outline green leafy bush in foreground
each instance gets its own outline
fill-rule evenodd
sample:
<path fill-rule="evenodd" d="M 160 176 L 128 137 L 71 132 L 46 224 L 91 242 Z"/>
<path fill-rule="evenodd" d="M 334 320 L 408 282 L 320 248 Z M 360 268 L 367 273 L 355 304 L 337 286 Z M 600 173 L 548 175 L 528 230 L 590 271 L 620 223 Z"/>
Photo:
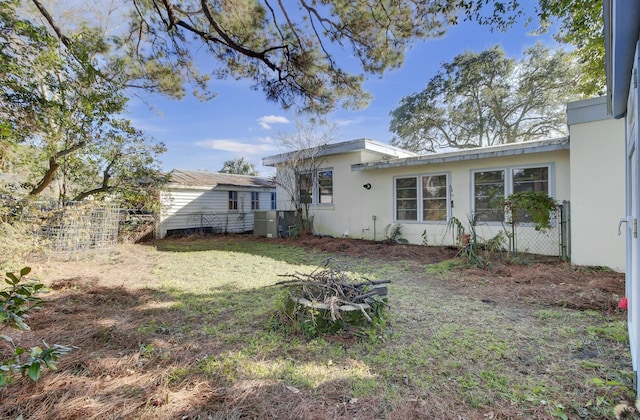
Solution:
<path fill-rule="evenodd" d="M 23 267 L 18 274 L 10 272 L 6 273 L 5 282 L 10 286 L 4 290 L 0 291 L 0 332 L 7 328 L 11 328 L 24 331 L 31 330 L 25 321 L 29 312 L 40 309 L 44 301 L 36 294 L 43 291 L 44 285 L 40 283 L 24 283 L 25 278 L 32 270 L 28 267 Z M 44 348 L 37 346 L 28 349 L 16 345 L 13 339 L 7 335 L 0 334 L 0 340 L 7 342 L 13 347 L 13 353 L 8 360 L 3 360 L 0 365 L 0 387 L 4 386 L 11 382 L 16 374 L 20 373 L 24 376 L 28 376 L 35 381 L 39 380 L 43 366 L 55 371 L 57 361 L 59 357 L 69 352 L 72 348 L 56 344 L 49 346 L 43 340 Z"/>

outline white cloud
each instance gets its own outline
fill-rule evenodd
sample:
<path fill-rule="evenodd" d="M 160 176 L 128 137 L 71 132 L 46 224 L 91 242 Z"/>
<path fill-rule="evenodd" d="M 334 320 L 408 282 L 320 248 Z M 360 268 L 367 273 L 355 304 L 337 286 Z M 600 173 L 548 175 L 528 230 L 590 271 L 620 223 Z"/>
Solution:
<path fill-rule="evenodd" d="M 291 122 L 285 117 L 284 116 L 268 115 L 267 115 L 262 117 L 257 120 L 262 128 L 267 129 L 272 129 L 271 125 L 274 124 L 287 124 Z"/>
<path fill-rule="evenodd" d="M 262 155 L 267 153 L 271 153 L 277 150 L 277 148 L 270 137 L 258 139 L 255 143 L 251 143 L 227 139 L 209 139 L 196 142 L 196 145 L 206 148 L 220 151 L 231 152 L 243 155 Z"/>
<path fill-rule="evenodd" d="M 336 119 L 331 121 L 337 125 L 335 126 L 342 127 L 357 124 L 359 124 L 363 123 L 363 119 L 361 118 L 358 118 L 354 119 Z"/>

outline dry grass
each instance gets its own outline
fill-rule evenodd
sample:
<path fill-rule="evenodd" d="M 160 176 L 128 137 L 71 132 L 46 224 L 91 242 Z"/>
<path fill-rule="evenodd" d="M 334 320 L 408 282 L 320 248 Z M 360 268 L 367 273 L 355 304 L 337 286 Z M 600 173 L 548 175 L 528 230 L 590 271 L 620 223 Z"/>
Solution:
<path fill-rule="evenodd" d="M 613 405 L 634 400 L 624 316 L 613 307 L 625 287 L 621 275 L 601 270 L 576 269 L 564 264 L 498 265 L 491 271 L 479 271 L 447 262 L 428 266 L 449 255 L 447 250 L 405 247 L 409 260 L 402 260 L 399 247 L 365 243 L 367 250 L 356 249 L 357 242 L 323 240 L 322 248 L 343 247 L 336 254 L 356 271 L 373 279 L 389 279 L 390 324 L 386 334 L 357 340 L 333 336 L 313 340 L 288 333 L 272 315 L 281 295 L 275 285 L 281 274 L 310 271 L 325 257 L 318 244 L 255 240 L 245 237 L 218 237 L 209 239 L 165 241 L 149 246 L 123 246 L 116 253 L 90 260 L 64 262 L 39 261 L 32 267 L 51 288 L 46 307 L 31 318 L 32 332 L 13 335 L 23 346 L 38 344 L 40 339 L 78 347 L 60 361 L 58 372 L 47 372 L 37 384 L 24 379 L 0 391 L 0 417 L 37 419 L 182 418 L 196 419 L 277 418 L 315 419 L 424 418 L 600 418 L 613 417 Z"/>

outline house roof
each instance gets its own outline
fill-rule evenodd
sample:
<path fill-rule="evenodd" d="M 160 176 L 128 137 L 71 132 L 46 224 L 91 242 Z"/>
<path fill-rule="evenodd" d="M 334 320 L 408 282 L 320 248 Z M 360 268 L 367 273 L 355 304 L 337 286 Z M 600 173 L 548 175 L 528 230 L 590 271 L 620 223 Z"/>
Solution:
<path fill-rule="evenodd" d="M 170 187 L 195 187 L 204 188 L 227 187 L 252 188 L 275 188 L 275 183 L 271 178 L 243 175 L 239 175 L 199 170 L 182 170 L 176 169 L 171 172 L 171 176 L 169 184 Z"/>
<path fill-rule="evenodd" d="M 615 118 L 623 117 L 626 113 L 627 103 L 636 44 L 640 33 L 640 1 L 618 0 L 605 0 L 603 5 L 604 13 L 605 53 L 607 84 L 607 91 L 609 111 Z"/>
<path fill-rule="evenodd" d="M 400 158 L 404 157 L 417 156 L 417 154 L 397 147 L 386 144 L 366 138 L 352 140 L 343 142 L 329 144 L 319 147 L 317 151 L 310 149 L 300 150 L 302 151 L 291 152 L 265 157 L 261 160 L 264 166 L 274 166 L 289 161 L 294 154 L 298 153 L 302 156 L 312 155 L 315 157 L 327 156 L 346 153 L 367 150 L 379 154 L 384 157 L 389 158 Z M 310 153 L 303 153 L 307 151 Z"/>
<path fill-rule="evenodd" d="M 460 150 L 403 158 L 356 164 L 351 165 L 352 171 L 359 171 L 375 169 L 391 168 L 424 165 L 429 164 L 443 163 L 499 157 L 520 155 L 532 153 L 537 153 L 569 149 L 569 137 L 561 137 L 561 138 L 532 141 L 469 149 Z"/>

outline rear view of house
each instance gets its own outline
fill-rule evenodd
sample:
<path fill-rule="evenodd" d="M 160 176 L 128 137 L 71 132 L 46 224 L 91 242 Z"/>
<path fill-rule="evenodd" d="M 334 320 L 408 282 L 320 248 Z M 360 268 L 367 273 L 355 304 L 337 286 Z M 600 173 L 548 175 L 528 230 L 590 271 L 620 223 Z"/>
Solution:
<path fill-rule="evenodd" d="M 155 237 L 162 238 L 169 235 L 199 232 L 206 233 L 235 233 L 252 231 L 254 224 L 254 211 L 276 209 L 276 193 L 274 181 L 269 178 L 202 171 L 173 170 L 169 184 L 161 193 L 160 199 L 161 203 L 160 220 Z"/>
<path fill-rule="evenodd" d="M 620 271 L 624 270 L 624 237 L 618 235 L 617 222 L 624 209 L 624 158 L 621 144 L 610 141 L 624 135 L 624 123 L 607 115 L 605 97 L 570 103 L 567 108 L 570 137 L 564 137 L 420 155 L 368 139 L 361 139 L 327 145 L 318 149 L 314 171 L 300 171 L 297 183 L 299 195 L 305 195 L 313 230 L 315 234 L 383 241 L 393 226 L 401 226 L 401 236 L 412 244 L 455 245 L 460 241 L 459 231 L 451 226 L 452 220 L 463 225 L 469 234 L 471 222 L 481 242 L 498 244 L 519 252 L 570 257 L 575 264 L 607 266 Z M 553 214 L 549 228 L 542 229 L 530 220 L 521 220 L 516 227 L 504 206 L 505 200 L 517 192 L 540 192 L 564 205 L 565 212 Z M 276 167 L 279 172 L 286 168 L 288 154 L 263 157 L 263 165 Z M 287 194 L 279 193 L 278 210 L 292 209 L 291 203 L 286 203 Z M 602 161 L 603 152 L 608 158 Z"/>

